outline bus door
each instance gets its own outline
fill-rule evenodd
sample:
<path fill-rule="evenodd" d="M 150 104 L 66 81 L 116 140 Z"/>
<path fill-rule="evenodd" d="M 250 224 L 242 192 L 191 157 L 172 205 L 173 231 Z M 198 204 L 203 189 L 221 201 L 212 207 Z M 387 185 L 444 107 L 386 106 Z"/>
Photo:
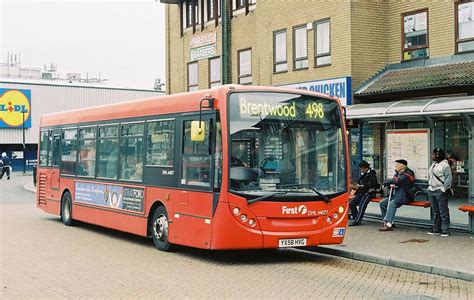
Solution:
<path fill-rule="evenodd" d="M 213 164 L 211 159 L 213 151 L 213 137 L 215 134 L 215 114 L 210 114 L 202 115 L 202 119 L 205 127 L 205 136 L 203 141 L 192 141 L 191 136 L 191 127 L 192 121 L 199 121 L 199 115 L 197 114 L 190 117 L 184 117 L 179 119 L 178 138 L 180 142 L 179 155 L 180 162 L 179 179 L 179 185 L 180 191 L 175 203 L 173 203 L 174 211 L 173 229 L 170 238 L 185 245 L 201 248 L 210 248 L 212 208 L 213 206 Z"/>
<path fill-rule="evenodd" d="M 59 175 L 60 169 L 59 167 L 61 154 L 60 150 L 61 140 L 61 131 L 59 130 L 54 130 L 53 132 L 52 149 L 52 168 L 50 180 L 52 193 L 54 196 L 53 198 L 57 199 L 60 196 L 56 195 L 59 193 L 59 182 L 60 178 Z"/>

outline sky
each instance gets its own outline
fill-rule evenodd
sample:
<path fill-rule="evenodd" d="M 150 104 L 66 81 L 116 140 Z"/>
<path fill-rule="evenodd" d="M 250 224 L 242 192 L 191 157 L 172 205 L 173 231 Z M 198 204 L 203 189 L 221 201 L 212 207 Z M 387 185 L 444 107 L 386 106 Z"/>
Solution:
<path fill-rule="evenodd" d="M 63 0 L 59 1 L 25 0 L 0 0 L 0 63 L 7 63 L 8 52 L 21 55 L 21 66 L 28 67 L 43 68 L 44 64 L 57 64 L 57 71 L 63 78 L 68 73 L 81 73 L 82 78 L 88 73 L 90 77 L 108 78 L 107 85 L 135 88 L 153 89 L 155 79 L 160 78 L 165 82 L 165 5 L 156 0 L 136 0 L 120 1 L 104 0 L 100 1 L 84 0 L 77 1 Z"/>

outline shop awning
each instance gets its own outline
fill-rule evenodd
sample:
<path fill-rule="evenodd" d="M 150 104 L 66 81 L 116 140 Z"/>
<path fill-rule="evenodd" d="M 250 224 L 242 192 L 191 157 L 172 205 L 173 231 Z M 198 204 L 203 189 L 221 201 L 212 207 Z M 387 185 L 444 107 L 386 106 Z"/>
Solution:
<path fill-rule="evenodd" d="M 474 116 L 474 96 L 458 96 L 454 97 L 443 97 L 426 99 L 408 100 L 404 100 L 392 102 L 383 102 L 367 104 L 358 104 L 346 107 L 347 119 L 388 119 L 390 118 L 397 119 L 404 118 L 402 119 L 419 118 L 425 116 L 442 116 L 449 117 L 455 115 L 460 116 L 464 114 Z"/>
<path fill-rule="evenodd" d="M 469 53 L 465 54 L 428 59 L 411 61 L 387 65 L 367 80 L 354 90 L 354 97 L 360 99 L 373 99 L 378 102 L 380 98 L 389 95 L 397 96 L 403 98 L 402 94 L 412 95 L 415 93 L 428 95 L 435 90 L 451 90 L 455 89 L 455 93 L 472 90 L 474 86 L 474 53 Z"/>

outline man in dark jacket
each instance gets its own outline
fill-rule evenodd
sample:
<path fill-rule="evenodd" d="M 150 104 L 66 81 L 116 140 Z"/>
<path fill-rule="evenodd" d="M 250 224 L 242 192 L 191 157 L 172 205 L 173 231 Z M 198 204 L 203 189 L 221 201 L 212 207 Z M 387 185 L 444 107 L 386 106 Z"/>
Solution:
<path fill-rule="evenodd" d="M 11 160 L 4 151 L 2 154 L 1 161 L 2 159 L 2 171 L 0 177 L 1 180 L 6 172 L 7 178 L 7 180 L 10 180 L 10 170 Z"/>
<path fill-rule="evenodd" d="M 408 203 L 413 200 L 413 195 L 411 195 L 409 191 L 414 184 L 415 177 L 413 171 L 407 167 L 407 161 L 403 159 L 395 160 L 396 164 L 395 168 L 396 172 L 392 179 L 384 182 L 383 186 L 390 187 L 393 191 L 393 195 L 389 203 L 389 196 L 380 202 L 380 207 L 384 223 L 380 231 L 393 231 L 393 222 L 397 209 L 403 205 Z"/>
<path fill-rule="evenodd" d="M 349 202 L 351 213 L 351 220 L 348 226 L 355 226 L 360 225 L 361 222 L 368 204 L 375 195 L 376 191 L 379 186 L 376 175 L 376 172 L 370 168 L 370 164 L 365 161 L 361 161 L 359 164 L 361 175 L 358 180 L 358 184 L 352 186 L 355 191 L 354 198 Z M 358 211 L 357 206 L 360 206 Z"/>

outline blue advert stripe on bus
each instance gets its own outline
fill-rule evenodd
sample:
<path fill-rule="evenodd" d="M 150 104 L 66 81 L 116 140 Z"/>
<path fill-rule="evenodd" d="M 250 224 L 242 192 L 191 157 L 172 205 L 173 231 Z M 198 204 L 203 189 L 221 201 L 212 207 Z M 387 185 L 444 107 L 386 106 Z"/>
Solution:
<path fill-rule="evenodd" d="M 75 201 L 77 202 L 96 205 L 137 212 L 144 212 L 144 188 L 133 187 L 104 184 L 99 184 L 87 182 L 83 182 L 75 181 Z"/>

